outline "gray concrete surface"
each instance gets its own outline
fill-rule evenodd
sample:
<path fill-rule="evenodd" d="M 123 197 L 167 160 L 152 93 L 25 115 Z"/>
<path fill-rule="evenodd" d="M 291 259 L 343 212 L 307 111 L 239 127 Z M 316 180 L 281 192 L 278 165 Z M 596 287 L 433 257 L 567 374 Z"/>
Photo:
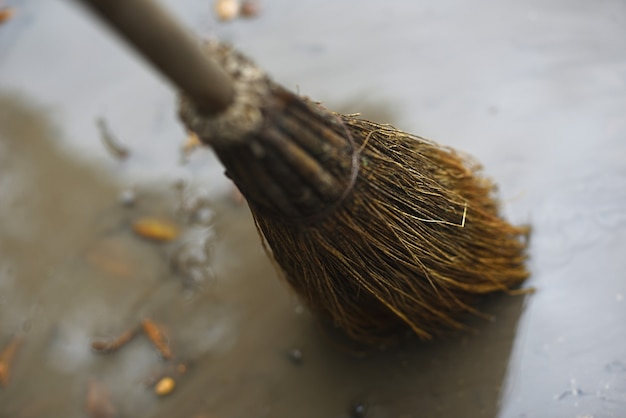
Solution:
<path fill-rule="evenodd" d="M 218 24 L 208 1 L 166 1 L 167 6 L 197 33 L 229 40 L 256 59 L 276 80 L 339 111 L 356 112 L 469 152 L 484 164 L 486 172 L 498 182 L 505 212 L 513 222 L 533 224 L 529 284 L 538 291 L 525 299 L 497 298 L 483 307 L 496 321 L 472 321 L 476 332 L 431 343 L 412 344 L 364 358 L 353 358 L 330 343 L 280 280 L 263 253 L 247 211 L 229 200 L 230 187 L 210 151 L 197 152 L 182 166 L 177 155 L 186 134 L 176 119 L 174 90 L 71 2 L 58 0 L 4 1 L 18 11 L 14 18 L 0 26 L 0 348 L 16 333 L 24 334 L 24 344 L 14 362 L 10 385 L 0 389 L 0 417 L 84 416 L 85 391 L 91 378 L 105 385 L 120 416 L 151 417 L 347 417 L 354 402 L 367 404 L 367 417 L 621 417 L 626 415 L 626 38 L 626 3 L 618 0 L 426 1 L 263 1 L 259 18 Z M 149 376 L 167 369 L 147 342 L 139 338 L 111 357 L 95 356 L 88 347 L 93 338 L 114 335 L 147 315 L 165 325 L 177 357 L 190 365 L 172 396 L 159 400 L 146 384 Z M 136 239 L 128 230 L 133 218 L 154 214 L 171 217 L 184 226 L 191 251 L 199 251 L 193 238 L 210 232 L 210 271 L 191 290 L 171 268 L 174 246 L 158 246 Z M 132 152 L 125 163 L 112 159 L 101 144 L 95 118 L 102 117 Z M 209 225 L 189 222 L 189 206 L 206 194 L 213 215 Z M 93 261 L 93 253 L 122 262 L 133 274 L 125 278 Z M 118 194 L 132 185 L 138 193 L 137 207 L 128 209 L 118 203 Z M 182 197 L 171 184 L 182 178 L 191 184 Z M 303 363 L 295 366 L 287 354 L 294 349 L 302 350 Z"/>

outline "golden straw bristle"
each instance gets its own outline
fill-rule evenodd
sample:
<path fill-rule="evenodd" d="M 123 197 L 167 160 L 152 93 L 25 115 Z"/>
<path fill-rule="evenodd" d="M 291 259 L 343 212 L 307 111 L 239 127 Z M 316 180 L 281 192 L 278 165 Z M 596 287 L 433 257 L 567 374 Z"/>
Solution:
<path fill-rule="evenodd" d="M 258 228 L 287 281 L 312 310 L 359 342 L 379 346 L 395 342 L 410 330 L 422 339 L 429 339 L 448 330 L 463 327 L 462 314 L 479 312 L 472 307 L 476 296 L 498 291 L 511 292 L 529 275 L 525 267 L 528 228 L 512 226 L 499 215 L 492 182 L 480 174 L 480 165 L 454 150 L 394 128 L 359 119 L 353 115 L 339 115 L 274 83 L 248 59 L 227 45 L 207 44 L 207 50 L 231 76 L 235 87 L 235 101 L 226 111 L 213 117 L 205 117 L 188 98 L 182 96 L 180 114 L 187 127 L 212 147 L 248 202 Z"/>
<path fill-rule="evenodd" d="M 312 310 L 328 318 L 356 341 L 378 345 L 394 341 L 409 329 L 423 339 L 429 339 L 452 328 L 462 328 L 459 314 L 476 311 L 470 305 L 478 294 L 512 290 L 529 276 L 524 264 L 528 227 L 513 227 L 499 216 L 492 183 L 479 174 L 480 166 L 453 150 L 387 126 L 343 115 L 344 121 L 361 150 L 359 176 L 349 197 L 332 215 L 311 225 L 295 225 L 253 210 L 253 215 L 276 260 L 284 271 L 287 280 Z"/>

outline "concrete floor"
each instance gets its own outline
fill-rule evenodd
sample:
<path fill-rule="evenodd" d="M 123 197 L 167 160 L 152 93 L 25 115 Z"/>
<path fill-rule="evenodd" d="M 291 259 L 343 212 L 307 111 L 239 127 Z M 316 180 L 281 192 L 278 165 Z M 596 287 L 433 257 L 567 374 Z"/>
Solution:
<path fill-rule="evenodd" d="M 365 404 L 368 417 L 622 417 L 626 410 L 626 110 L 626 4 L 618 0 L 595 1 L 569 0 L 376 2 L 372 1 L 264 1 L 259 18 L 218 24 L 209 3 L 192 0 L 164 2 L 180 18 L 200 35 L 217 35 L 244 50 L 282 84 L 344 112 L 363 112 L 365 116 L 467 151 L 483 163 L 487 173 L 497 181 L 507 217 L 513 222 L 533 224 L 529 284 L 539 291 L 526 299 L 504 297 L 488 301 L 482 308 L 496 317 L 495 322 L 472 320 L 475 332 L 430 343 L 414 343 L 359 359 L 333 346 L 279 278 L 264 254 L 247 210 L 230 199 L 231 187 L 210 151 L 195 152 L 183 166 L 177 155 L 186 135 L 176 117 L 175 92 L 110 34 L 66 0 L 33 0 L 26 3 L 6 0 L 18 13 L 0 27 L 0 348 L 18 333 L 24 340 L 13 364 L 10 385 L 0 389 L 0 417 L 83 416 L 89 381 L 106 387 L 120 417 L 321 417 L 359 416 L 353 406 Z M 178 361 L 189 365 L 172 396 L 157 398 L 147 383 L 154 374 L 172 372 L 145 339 L 137 338 L 117 354 L 98 356 L 89 349 L 92 339 L 116 335 L 147 316 L 164 325 Z M 181 243 L 158 245 L 137 238 L 129 231 L 132 220 L 149 215 L 171 218 L 185 230 Z M 126 161 L 117 161 L 103 148 L 95 121 L 100 116 L 132 152 Z M 119 194 L 131 187 L 137 192 L 137 204 L 129 209 L 118 202 Z M 289 353 L 301 350 L 302 364 L 295 364 Z M 183 193 L 173 184 L 182 179 L 188 184 Z M 181 256 L 188 264 L 172 269 Z"/>

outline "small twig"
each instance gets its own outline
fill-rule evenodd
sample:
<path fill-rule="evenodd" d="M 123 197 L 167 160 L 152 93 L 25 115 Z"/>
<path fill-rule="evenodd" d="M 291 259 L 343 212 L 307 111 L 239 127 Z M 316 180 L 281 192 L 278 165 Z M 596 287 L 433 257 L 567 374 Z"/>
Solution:
<path fill-rule="evenodd" d="M 121 160 L 125 160 L 129 156 L 130 152 L 113 134 L 110 130 L 106 122 L 103 118 L 99 118 L 95 121 L 100 133 L 101 140 L 108 152 L 114 157 Z"/>
<path fill-rule="evenodd" d="M 94 341 L 92 344 L 92 349 L 99 353 L 106 354 L 111 353 L 116 351 L 133 339 L 133 338 L 137 333 L 138 329 L 139 328 L 135 327 L 129 330 L 128 330 L 112 341 Z"/>
<path fill-rule="evenodd" d="M 162 328 L 150 319 L 143 319 L 141 325 L 143 330 L 146 335 L 159 351 L 163 359 L 168 360 L 172 359 L 173 355 L 171 350 L 169 346 L 169 341 L 167 337 Z"/>
<path fill-rule="evenodd" d="M 23 341 L 23 336 L 15 335 L 0 353 L 0 383 L 4 388 L 8 385 L 10 378 L 10 371 L 12 363 L 17 352 Z"/>

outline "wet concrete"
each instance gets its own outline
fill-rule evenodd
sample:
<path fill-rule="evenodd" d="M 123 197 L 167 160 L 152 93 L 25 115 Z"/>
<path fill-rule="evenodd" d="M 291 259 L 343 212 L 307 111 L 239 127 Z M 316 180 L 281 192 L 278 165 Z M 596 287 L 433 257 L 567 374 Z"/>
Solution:
<path fill-rule="evenodd" d="M 475 331 L 430 343 L 416 343 L 358 358 L 339 350 L 289 292 L 264 254 L 247 210 L 230 199 L 230 186 L 209 151 L 195 152 L 185 166 L 177 158 L 185 134 L 175 117 L 174 91 L 67 1 L 38 1 L 17 4 L 18 14 L 0 30 L 0 347 L 17 333 L 25 338 L 13 364 L 10 385 L 0 389 L 0 417 L 84 416 L 85 394 L 92 378 L 106 386 L 119 416 L 332 417 L 359 416 L 354 405 L 362 403 L 368 417 L 456 416 L 499 417 L 621 417 L 626 409 L 626 266 L 623 255 L 626 248 L 626 11 L 622 1 L 463 2 L 267 2 L 257 20 L 218 25 L 207 2 L 167 2 L 173 11 L 200 34 L 217 34 L 236 43 L 283 83 L 344 112 L 368 111 L 370 117 L 472 152 L 499 183 L 505 211 L 513 221 L 533 224 L 529 283 L 539 291 L 528 298 L 495 297 L 481 307 L 496 320 L 469 319 Z M 119 334 L 147 316 L 164 325 L 177 360 L 189 365 L 172 396 L 157 399 L 147 383 L 151 376 L 171 370 L 145 338 L 137 338 L 117 353 L 105 356 L 91 352 L 90 341 Z M 185 231 L 181 242 L 154 245 L 130 232 L 131 221 L 147 214 L 175 220 Z M 107 155 L 94 120 L 102 116 L 132 154 L 123 163 Z M 120 193 L 132 186 L 138 196 L 134 207 L 119 203 Z M 173 184 L 182 178 L 188 184 L 182 192 Z M 302 362 L 294 362 L 290 351 L 300 350 Z"/>
<path fill-rule="evenodd" d="M 498 322 L 475 321 L 477 333 L 435 343 L 411 345 L 362 358 L 342 350 L 299 305 L 280 280 L 264 254 L 246 208 L 216 198 L 211 207 L 213 217 L 200 230 L 211 240 L 201 246 L 212 272 L 190 288 L 171 263 L 180 253 L 176 248 L 150 243 L 131 234 L 131 221 L 145 215 L 169 217 L 183 224 L 188 218 L 185 203 L 199 194 L 191 186 L 182 196 L 177 187 L 138 188 L 135 206 L 127 207 L 117 200 L 123 189 L 88 166 L 72 159 L 55 147 L 55 128 L 42 111 L 13 96 L 2 98 L 3 178 L 12 180 L 3 191 L 3 233 L 0 242 L 3 259 L 2 282 L 2 339 L 6 342 L 13 333 L 23 334 L 25 342 L 14 363 L 10 384 L 0 394 L 6 416 L 81 416 L 89 380 L 95 379 L 110 388 L 112 402 L 123 416 L 191 416 L 205 411 L 220 416 L 345 416 L 352 404 L 364 403 L 372 416 L 411 416 L 412 411 L 427 408 L 435 416 L 448 416 L 461 408 L 475 410 L 478 416 L 494 416 L 522 299 L 495 300 L 485 309 L 498 315 Z M 188 365 L 189 372 L 180 377 L 178 390 L 167 400 L 157 399 L 149 385 L 151 376 L 170 371 L 147 342 L 136 339 L 117 353 L 99 356 L 90 349 L 92 341 L 118 335 L 147 316 L 165 325 L 177 360 Z M 302 358 L 297 362 L 289 354 L 299 349 Z M 182 241 L 192 235 L 193 221 Z M 442 402 L 452 393 L 455 403 Z"/>

